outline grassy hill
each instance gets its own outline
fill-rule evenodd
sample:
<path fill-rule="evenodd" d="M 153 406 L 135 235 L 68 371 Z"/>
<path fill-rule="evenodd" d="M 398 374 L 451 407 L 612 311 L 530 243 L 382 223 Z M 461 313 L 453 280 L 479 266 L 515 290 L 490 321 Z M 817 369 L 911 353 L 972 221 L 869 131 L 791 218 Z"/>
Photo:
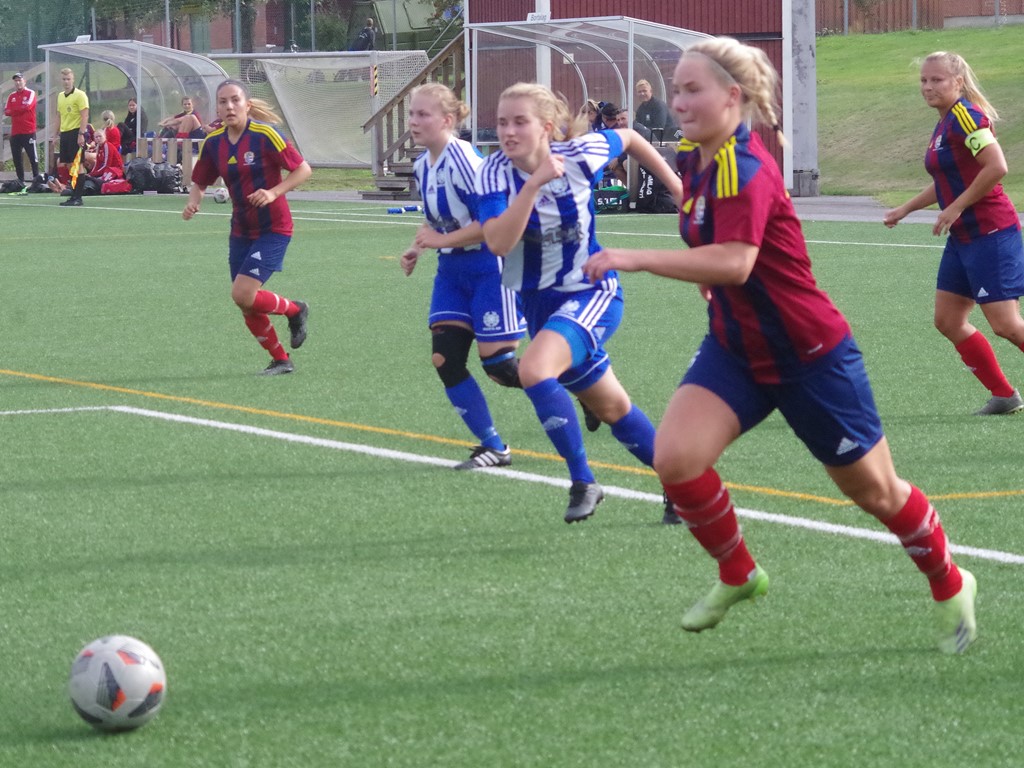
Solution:
<path fill-rule="evenodd" d="M 897 204 L 924 187 L 928 180 L 923 167 L 924 152 L 938 113 L 925 105 L 919 91 L 919 61 L 936 50 L 950 50 L 962 54 L 974 70 L 984 93 L 1001 115 L 996 128 L 1010 170 L 1003 184 L 1019 211 L 1024 207 L 1024 58 L 1020 54 L 1024 27 L 1010 26 L 1002 28 L 904 32 L 874 35 L 829 36 L 817 40 L 819 161 L 822 194 L 875 196 L 889 206 Z"/>

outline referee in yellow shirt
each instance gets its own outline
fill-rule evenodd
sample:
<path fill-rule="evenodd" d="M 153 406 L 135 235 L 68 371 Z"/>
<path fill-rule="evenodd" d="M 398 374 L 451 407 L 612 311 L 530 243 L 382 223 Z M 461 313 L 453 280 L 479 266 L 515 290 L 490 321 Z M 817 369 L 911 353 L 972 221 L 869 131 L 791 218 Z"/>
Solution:
<path fill-rule="evenodd" d="M 69 68 L 65 68 L 60 71 L 63 89 L 57 98 L 57 115 L 60 127 L 59 148 L 57 167 L 58 179 L 64 184 L 70 184 L 68 166 L 73 162 L 79 147 L 84 147 L 86 130 L 89 122 L 89 103 L 87 95 L 81 90 L 75 87 L 75 73 Z"/>

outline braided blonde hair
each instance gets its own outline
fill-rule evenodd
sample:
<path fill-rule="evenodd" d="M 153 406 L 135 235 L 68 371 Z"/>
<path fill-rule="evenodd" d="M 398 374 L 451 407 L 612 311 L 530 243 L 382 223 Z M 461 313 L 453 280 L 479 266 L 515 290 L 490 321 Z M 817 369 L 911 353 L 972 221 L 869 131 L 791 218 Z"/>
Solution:
<path fill-rule="evenodd" d="M 567 102 L 564 97 L 553 92 L 545 86 L 535 83 L 520 82 L 508 87 L 502 92 L 499 101 L 521 98 L 532 100 L 535 113 L 542 123 L 549 122 L 553 125 L 552 139 L 558 141 L 570 139 L 588 132 L 590 127 L 586 116 L 572 115 Z"/>
<path fill-rule="evenodd" d="M 953 52 L 937 51 L 928 55 L 922 63 L 929 62 L 940 62 L 952 76 L 961 77 L 963 81 L 961 95 L 981 110 L 991 122 L 997 121 L 999 116 L 996 110 L 988 101 L 982 92 L 972 69 L 962 56 Z"/>
<path fill-rule="evenodd" d="M 765 52 L 758 48 L 744 44 L 735 39 L 727 37 L 719 37 L 709 40 L 703 40 L 687 48 L 683 56 L 701 55 L 711 63 L 711 70 L 723 86 L 738 85 L 742 94 L 742 115 L 744 119 L 770 127 L 777 135 L 781 143 L 787 143 L 780 125 L 778 97 L 779 76 Z"/>

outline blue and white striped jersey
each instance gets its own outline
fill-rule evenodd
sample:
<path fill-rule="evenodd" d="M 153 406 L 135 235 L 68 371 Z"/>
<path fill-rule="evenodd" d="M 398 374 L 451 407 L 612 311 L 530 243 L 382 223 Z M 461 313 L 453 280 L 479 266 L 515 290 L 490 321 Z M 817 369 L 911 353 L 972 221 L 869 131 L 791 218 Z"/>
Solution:
<path fill-rule="evenodd" d="M 565 176 L 550 181 L 540 189 L 521 241 L 506 255 L 502 281 L 507 287 L 523 292 L 552 288 L 567 293 L 594 287 L 585 281 L 582 267 L 590 255 L 601 249 L 596 239 L 592 189 L 604 166 L 622 152 L 622 141 L 614 131 L 601 131 L 561 142 L 551 142 L 551 153 L 565 157 Z M 477 178 L 480 197 L 479 220 L 483 222 L 502 214 L 530 176 L 518 168 L 499 150 L 485 159 Z"/>
<path fill-rule="evenodd" d="M 420 190 L 427 222 L 437 232 L 447 234 L 462 228 L 476 220 L 479 199 L 476 187 L 476 172 L 484 160 L 469 142 L 453 137 L 434 164 L 430 165 L 428 152 L 424 152 L 414 163 L 414 174 Z M 449 248 L 439 249 L 439 254 L 448 254 L 468 252 L 478 253 L 483 245 L 474 245 L 463 248 Z"/>

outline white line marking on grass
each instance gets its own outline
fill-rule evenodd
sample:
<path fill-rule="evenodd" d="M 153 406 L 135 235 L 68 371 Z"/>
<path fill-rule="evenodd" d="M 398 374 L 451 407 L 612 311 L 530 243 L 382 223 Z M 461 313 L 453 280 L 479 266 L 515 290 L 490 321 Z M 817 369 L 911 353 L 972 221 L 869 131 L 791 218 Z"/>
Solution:
<path fill-rule="evenodd" d="M 108 410 L 178 423 L 203 426 L 289 442 L 357 453 L 372 456 L 448 468 L 454 467 L 458 462 L 441 458 L 267 429 L 253 426 L 193 417 L 127 406 L 110 406 Z M 865 539 L 898 546 L 899 540 L 889 532 L 872 530 L 756 510 L 737 508 L 737 515 L 751 519 L 853 538 Z M 486 468 L 474 472 L 563 488 L 569 488 L 570 481 L 515 470 Z M 951 552 L 1003 563 L 1024 565 L 1024 556 L 1012 553 L 951 544 Z M 661 495 L 604 484 L 605 495 L 634 500 L 662 503 Z"/>
<path fill-rule="evenodd" d="M 111 410 L 111 406 L 95 406 L 93 407 L 73 407 L 65 408 L 0 411 L 0 416 L 28 415 L 39 414 L 50 414 L 67 413 L 91 411 L 107 411 Z"/>
<path fill-rule="evenodd" d="M 268 429 L 247 425 L 200 418 L 128 406 L 94 406 L 65 408 L 0 411 L 0 416 L 55 414 L 96 411 L 109 411 L 195 426 L 201 426 L 312 446 L 356 453 L 382 458 L 447 468 L 452 468 L 459 462 L 442 458 Z M 898 539 L 887 531 L 865 529 L 788 515 L 737 507 L 736 512 L 741 517 L 754 520 L 893 545 L 900 545 Z M 473 472 L 566 489 L 571 485 L 568 480 L 508 469 L 484 468 Z M 961 545 L 951 544 L 950 549 L 952 553 L 1008 564 L 1024 565 L 1024 556 L 1012 553 Z M 661 495 L 615 486 L 603 485 L 606 495 L 631 500 L 662 504 Z"/>

